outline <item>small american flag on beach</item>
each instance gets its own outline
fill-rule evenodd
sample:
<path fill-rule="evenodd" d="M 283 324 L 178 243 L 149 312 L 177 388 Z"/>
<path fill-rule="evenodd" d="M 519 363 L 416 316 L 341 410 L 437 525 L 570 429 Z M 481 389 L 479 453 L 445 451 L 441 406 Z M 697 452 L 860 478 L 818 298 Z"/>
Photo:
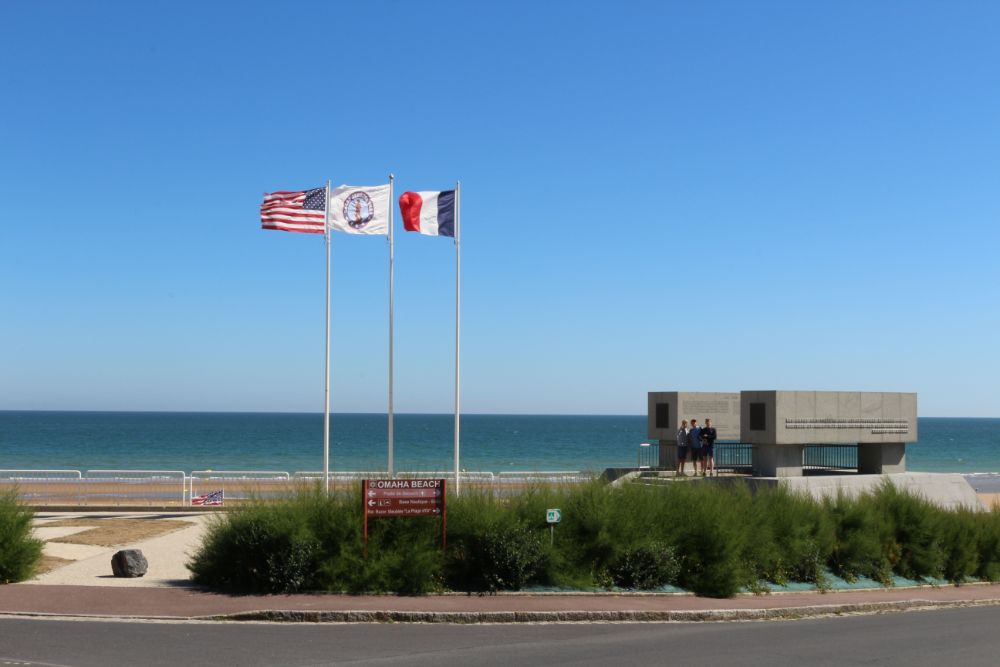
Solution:
<path fill-rule="evenodd" d="M 217 506 L 222 506 L 224 503 L 224 489 L 200 495 L 191 499 L 192 505 Z"/>
<path fill-rule="evenodd" d="M 265 194 L 260 210 L 262 228 L 303 233 L 325 233 L 326 187 L 302 191 L 280 191 Z"/>

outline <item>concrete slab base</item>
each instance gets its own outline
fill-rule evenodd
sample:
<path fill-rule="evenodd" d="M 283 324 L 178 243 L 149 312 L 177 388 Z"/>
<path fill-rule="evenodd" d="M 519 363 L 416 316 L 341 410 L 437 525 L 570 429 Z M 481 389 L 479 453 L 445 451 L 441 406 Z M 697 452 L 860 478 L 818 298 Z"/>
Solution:
<path fill-rule="evenodd" d="M 897 488 L 925 498 L 933 503 L 946 509 L 957 509 L 961 507 L 978 510 L 987 509 L 963 475 L 956 473 L 930 473 L 909 472 L 897 474 L 877 475 L 833 475 L 794 477 L 761 477 L 747 478 L 746 482 L 753 488 L 772 487 L 780 485 L 791 490 L 807 493 L 817 499 L 836 496 L 839 491 L 852 496 L 873 491 L 886 480 L 891 481 Z"/>
<path fill-rule="evenodd" d="M 43 547 L 43 554 L 45 555 L 72 561 L 77 561 L 103 555 L 107 552 L 108 548 L 99 546 L 52 542 L 46 542 Z"/>
<path fill-rule="evenodd" d="M 166 588 L 191 585 L 191 574 L 186 565 L 200 544 L 209 520 L 209 514 L 185 515 L 184 520 L 193 523 L 190 527 L 181 529 L 143 541 L 111 547 L 49 542 L 44 545 L 44 553 L 75 561 L 38 576 L 24 584 L 70 585 L 75 586 Z M 113 577 L 111 559 L 115 552 L 125 547 L 141 549 L 148 560 L 149 568 L 145 577 L 131 578 Z M 69 529 L 76 533 L 76 527 L 47 527 L 43 525 L 35 528 L 41 535 L 48 531 L 53 535 Z M 168 515 L 134 514 L 130 517 L 140 521 L 142 517 L 156 521 L 156 517 L 173 518 Z M 77 517 L 88 516 L 81 513 Z M 115 516 L 125 516 L 121 513 Z"/>

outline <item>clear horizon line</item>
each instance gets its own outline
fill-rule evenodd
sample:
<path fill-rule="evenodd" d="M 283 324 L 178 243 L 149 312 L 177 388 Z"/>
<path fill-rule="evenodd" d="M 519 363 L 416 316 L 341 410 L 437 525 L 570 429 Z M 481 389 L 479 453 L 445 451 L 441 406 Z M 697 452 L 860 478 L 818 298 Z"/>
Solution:
<path fill-rule="evenodd" d="M 19 409 L 0 408 L 0 413 L 24 412 L 81 413 L 101 413 L 112 414 L 116 413 L 139 414 L 244 414 L 323 415 L 323 411 L 293 411 L 249 410 L 180 410 L 126 409 L 122 410 L 106 409 L 85 409 L 41 408 Z M 527 417 L 535 416 L 556 417 L 648 417 L 646 413 L 525 413 L 503 412 L 463 412 L 460 416 L 504 416 Z M 918 414 L 918 418 L 943 419 L 998 419 L 998 416 L 925 415 Z M 452 416 L 455 412 L 394 412 L 393 415 Z M 377 415 L 388 416 L 386 412 L 373 412 L 360 411 L 356 412 L 330 412 L 331 416 L 336 415 Z"/>

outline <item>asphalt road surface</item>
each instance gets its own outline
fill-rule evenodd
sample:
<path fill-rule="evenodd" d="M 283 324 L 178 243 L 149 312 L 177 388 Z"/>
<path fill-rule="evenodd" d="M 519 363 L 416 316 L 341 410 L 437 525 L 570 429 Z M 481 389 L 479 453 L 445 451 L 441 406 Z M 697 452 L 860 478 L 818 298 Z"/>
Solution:
<path fill-rule="evenodd" d="M 697 665 L 724 666 L 843 665 L 847 664 L 963 667 L 1000 665 L 1000 606 L 790 621 L 723 623 L 472 625 L 400 624 L 317 625 L 307 624 L 110 622 L 100 621 L 0 618 L 0 665 L 57 665 L 77 667 L 224 665 L 414 665 L 418 666 L 489 665 Z"/>

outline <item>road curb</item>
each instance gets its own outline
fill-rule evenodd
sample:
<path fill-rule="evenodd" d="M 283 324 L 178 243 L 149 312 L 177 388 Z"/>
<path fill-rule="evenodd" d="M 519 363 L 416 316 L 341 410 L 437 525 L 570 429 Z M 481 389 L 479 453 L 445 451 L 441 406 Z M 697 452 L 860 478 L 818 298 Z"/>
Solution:
<path fill-rule="evenodd" d="M 213 622 L 237 623 L 246 622 L 336 624 L 369 623 L 473 624 L 562 623 L 682 623 L 793 620 L 849 615 L 870 615 L 913 611 L 990 606 L 1000 606 L 1000 598 L 939 601 L 924 599 L 896 601 L 740 609 L 666 610 L 572 610 L 550 611 L 438 611 L 372 610 L 291 610 L 269 609 L 221 614 L 194 615 L 142 614 L 91 614 L 0 610 L 0 617 L 102 621 L 179 622 Z"/>
<path fill-rule="evenodd" d="M 202 617 L 193 620 L 244 622 L 346 623 L 431 623 L 472 624 L 616 622 L 625 623 L 664 622 L 705 622 L 786 620 L 856 614 L 877 614 L 921 610 L 1000 605 L 1000 599 L 945 601 L 918 600 L 824 605 L 758 609 L 697 610 L 543 611 L 471 612 L 439 612 L 383 610 L 373 611 L 351 610 L 266 610 Z"/>

